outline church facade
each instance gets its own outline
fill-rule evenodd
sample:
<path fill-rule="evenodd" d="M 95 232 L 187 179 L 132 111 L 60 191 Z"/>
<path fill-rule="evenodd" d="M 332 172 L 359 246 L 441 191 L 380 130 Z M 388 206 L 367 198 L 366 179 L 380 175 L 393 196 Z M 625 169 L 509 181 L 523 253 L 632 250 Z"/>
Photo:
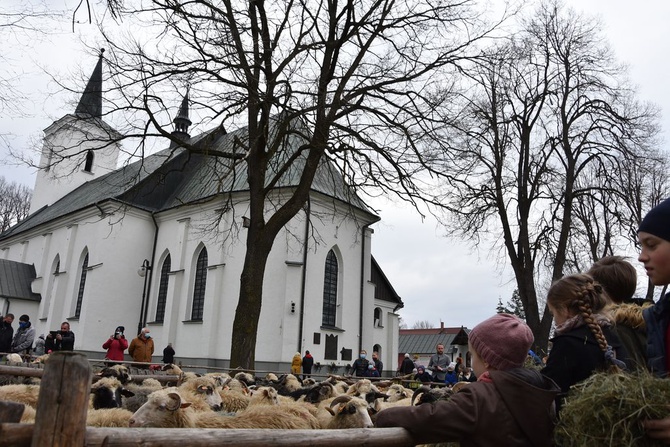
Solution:
<path fill-rule="evenodd" d="M 105 357 L 102 345 L 118 325 L 125 326 L 129 340 L 144 326 L 149 327 L 156 346 L 155 361 L 160 362 L 162 349 L 171 342 L 182 364 L 229 367 L 233 320 L 238 302 L 242 267 L 246 250 L 245 226 L 248 201 L 244 173 L 212 156 L 194 153 L 175 146 L 117 168 L 120 151 L 119 134 L 102 120 L 102 55 L 76 110 L 45 129 L 44 144 L 29 217 L 0 235 L 0 313 L 28 314 L 39 335 L 59 328 L 62 321 L 68 321 L 76 336 L 75 349 L 95 358 Z M 369 227 L 379 220 L 343 181 L 335 166 L 327 161 L 319 169 L 307 204 L 277 236 L 267 264 L 255 357 L 257 370 L 286 371 L 295 352 L 309 350 L 318 363 L 342 367 L 353 362 L 360 349 L 378 350 L 385 365 L 395 365 L 398 348 L 398 310 L 403 304 L 372 255 L 373 230 Z M 188 136 L 188 100 L 187 95 L 175 120 L 176 129 L 194 145 L 205 144 L 226 151 L 236 138 L 244 138 L 245 128 L 228 133 L 216 129 L 194 137 Z M 278 202 L 289 192 L 297 173 L 287 172 L 274 193 Z M 301 143 L 287 139 L 285 150 Z"/>

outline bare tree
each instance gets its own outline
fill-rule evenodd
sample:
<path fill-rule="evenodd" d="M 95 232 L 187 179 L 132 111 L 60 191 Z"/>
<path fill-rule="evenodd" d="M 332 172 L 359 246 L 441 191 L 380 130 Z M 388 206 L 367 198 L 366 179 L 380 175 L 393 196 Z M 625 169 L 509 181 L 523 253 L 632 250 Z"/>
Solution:
<path fill-rule="evenodd" d="M 431 329 L 435 327 L 430 321 L 426 320 L 421 320 L 423 321 L 417 321 L 413 324 L 412 329 Z"/>
<path fill-rule="evenodd" d="M 0 177 L 0 232 L 2 232 L 23 219 L 28 216 L 28 212 L 30 207 L 30 201 L 32 193 L 30 189 L 26 186 L 15 182 L 7 182 L 4 177 Z"/>
<path fill-rule="evenodd" d="M 392 0 L 325 2 L 307 0 L 271 2 L 234 0 L 186 2 L 156 0 L 135 6 L 135 2 L 116 3 L 115 12 L 124 20 L 142 23 L 148 35 L 124 39 L 105 33 L 113 75 L 117 86 L 115 103 L 135 129 L 123 129 L 123 134 L 142 138 L 136 155 L 143 152 L 149 137 L 164 136 L 193 152 L 202 151 L 229 161 L 230 169 L 246 170 L 249 191 L 249 221 L 246 256 L 240 282 L 240 294 L 233 324 L 231 366 L 254 367 L 257 330 L 263 295 L 262 287 L 268 254 L 278 233 L 305 205 L 317 167 L 326 157 L 340 165 L 349 183 L 399 195 L 410 201 L 433 198 L 425 195 L 423 171 L 428 171 L 434 152 L 426 151 L 424 139 L 436 122 L 433 112 L 447 83 L 475 49 L 473 43 L 487 35 L 470 1 L 422 2 L 400 2 Z M 206 145 L 190 146 L 174 136 L 163 100 L 166 93 L 188 84 L 195 111 L 218 127 L 218 133 L 240 124 L 247 125 L 247 134 L 230 153 L 214 153 Z M 300 182 L 285 199 L 271 196 L 285 172 L 296 172 Z M 302 143 L 293 154 L 282 153 L 287 138 L 300 136 Z"/>
<path fill-rule="evenodd" d="M 449 131 L 442 140 L 447 143 L 449 181 L 445 196 L 452 215 L 459 225 L 457 233 L 476 238 L 487 232 L 497 234 L 512 267 L 526 320 L 533 331 L 538 347 L 546 348 L 552 319 L 548 309 L 541 307 L 539 298 L 544 288 L 564 274 L 569 259 L 582 259 L 589 249 L 572 240 L 577 223 L 588 230 L 596 216 L 587 216 L 586 205 L 613 193 L 615 181 L 605 182 L 601 178 L 613 178 L 623 172 L 622 163 L 632 158 L 632 148 L 640 147 L 655 136 L 655 109 L 635 103 L 632 91 L 625 82 L 625 74 L 600 39 L 597 23 L 562 7 L 557 1 L 542 3 L 535 13 L 523 22 L 521 30 L 505 42 L 486 52 L 469 74 L 473 87 L 462 99 L 464 106 L 458 119 L 447 121 Z M 613 231 L 624 223 L 617 214 L 608 212 L 605 216 L 610 221 L 603 231 Z M 603 251 L 612 250 L 612 240 L 605 237 Z M 594 238 L 603 234 L 586 231 Z"/>

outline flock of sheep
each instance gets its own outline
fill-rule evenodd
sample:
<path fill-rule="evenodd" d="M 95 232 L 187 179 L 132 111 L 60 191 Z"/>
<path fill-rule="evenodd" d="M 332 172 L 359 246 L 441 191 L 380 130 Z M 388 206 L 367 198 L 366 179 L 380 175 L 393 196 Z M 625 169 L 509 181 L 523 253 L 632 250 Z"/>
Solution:
<path fill-rule="evenodd" d="M 373 383 L 369 380 L 332 376 L 320 382 L 310 379 L 300 380 L 292 374 L 278 376 L 271 373 L 260 379 L 248 373 L 240 372 L 232 376 L 226 373 L 210 373 L 203 375 L 181 371 L 176 365 L 166 365 L 165 372 L 180 378 L 178 382 L 164 387 L 158 380 L 150 378 L 139 384 L 133 383 L 128 368 L 122 365 L 105 368 L 96 376 L 92 387 L 86 425 L 97 427 L 227 428 L 246 429 L 336 429 L 373 427 L 376 413 L 390 406 L 415 405 L 447 398 L 455 391 L 445 388 L 421 388 L 412 390 L 391 381 L 380 381 Z M 17 402 L 26 405 L 21 423 L 33 423 L 39 392 L 39 384 L 9 384 L 0 387 L 0 400 Z"/>

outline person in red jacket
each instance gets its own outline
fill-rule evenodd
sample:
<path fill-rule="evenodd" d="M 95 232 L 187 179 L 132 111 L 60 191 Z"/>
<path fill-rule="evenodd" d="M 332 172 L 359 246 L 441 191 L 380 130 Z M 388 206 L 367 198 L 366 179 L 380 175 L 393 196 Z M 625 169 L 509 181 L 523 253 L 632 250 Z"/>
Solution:
<path fill-rule="evenodd" d="M 124 326 L 119 326 L 115 329 L 115 333 L 109 337 L 109 338 L 102 346 L 103 349 L 107 349 L 107 353 L 105 357 L 106 360 L 123 361 L 124 359 L 124 352 L 128 347 L 128 342 L 124 335 Z"/>

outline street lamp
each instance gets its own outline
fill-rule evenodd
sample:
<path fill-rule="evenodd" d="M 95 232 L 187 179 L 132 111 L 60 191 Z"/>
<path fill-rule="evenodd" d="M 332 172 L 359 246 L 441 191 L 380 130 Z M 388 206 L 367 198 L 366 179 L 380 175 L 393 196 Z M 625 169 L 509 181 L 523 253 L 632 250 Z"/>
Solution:
<path fill-rule="evenodd" d="M 140 319 L 138 325 L 138 329 L 137 333 L 139 334 L 145 325 L 146 319 L 148 312 L 148 308 L 147 287 L 148 281 L 151 275 L 147 274 L 152 270 L 152 267 L 149 260 L 145 259 L 142 264 L 140 268 L 137 272 L 139 276 L 144 278 L 141 306 L 140 313 Z"/>
<path fill-rule="evenodd" d="M 454 345 L 453 345 L 450 350 L 451 352 L 451 362 L 454 362 L 454 354 L 458 352 L 458 347 Z"/>

